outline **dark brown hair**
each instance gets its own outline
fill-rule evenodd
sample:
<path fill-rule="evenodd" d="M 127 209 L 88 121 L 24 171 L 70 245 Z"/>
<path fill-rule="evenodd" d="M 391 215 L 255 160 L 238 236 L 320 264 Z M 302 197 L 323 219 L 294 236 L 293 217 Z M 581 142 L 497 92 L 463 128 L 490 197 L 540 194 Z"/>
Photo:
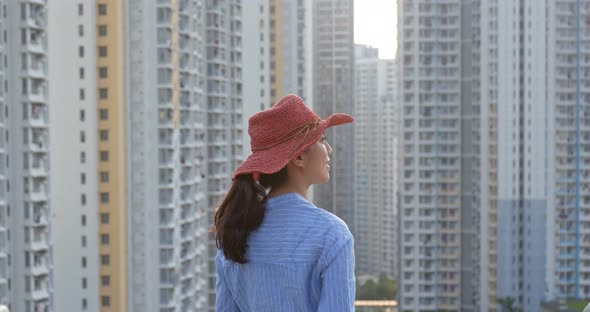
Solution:
<path fill-rule="evenodd" d="M 252 174 L 237 175 L 229 191 L 215 215 L 214 224 L 214 231 L 217 247 L 222 249 L 226 258 L 235 262 L 242 264 L 248 261 L 245 256 L 248 245 L 247 242 L 250 233 L 258 228 L 263 221 L 265 210 L 264 204 L 267 198 L 265 188 L 279 187 L 287 181 L 287 167 L 285 167 L 278 172 L 271 174 L 260 174 L 260 178 L 259 183 L 255 182 Z"/>

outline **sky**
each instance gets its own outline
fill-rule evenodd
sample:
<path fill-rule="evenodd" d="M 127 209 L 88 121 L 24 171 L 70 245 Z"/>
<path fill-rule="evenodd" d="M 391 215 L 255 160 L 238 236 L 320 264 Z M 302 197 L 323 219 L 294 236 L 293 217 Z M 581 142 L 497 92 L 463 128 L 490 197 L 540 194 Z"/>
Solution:
<path fill-rule="evenodd" d="M 395 56 L 397 31 L 397 23 L 396 0 L 356 0 L 354 3 L 354 31 L 355 43 L 360 44 L 365 44 L 379 49 L 379 58 L 391 59 Z"/>

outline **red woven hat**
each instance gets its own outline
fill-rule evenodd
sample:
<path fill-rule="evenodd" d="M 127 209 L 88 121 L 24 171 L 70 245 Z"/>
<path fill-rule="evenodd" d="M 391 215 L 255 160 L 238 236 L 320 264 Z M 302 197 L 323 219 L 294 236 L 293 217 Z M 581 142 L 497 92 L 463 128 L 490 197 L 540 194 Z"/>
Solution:
<path fill-rule="evenodd" d="M 282 98 L 271 108 L 257 113 L 249 119 L 248 131 L 251 138 L 251 147 L 252 153 L 235 171 L 232 179 L 241 174 L 253 174 L 257 182 L 260 173 L 269 174 L 277 172 L 287 165 L 290 160 L 304 152 L 309 147 L 319 140 L 324 132 L 329 127 L 352 122 L 353 118 L 349 115 L 340 113 L 334 114 L 323 120 L 306 106 L 301 98 L 296 95 L 287 95 Z"/>

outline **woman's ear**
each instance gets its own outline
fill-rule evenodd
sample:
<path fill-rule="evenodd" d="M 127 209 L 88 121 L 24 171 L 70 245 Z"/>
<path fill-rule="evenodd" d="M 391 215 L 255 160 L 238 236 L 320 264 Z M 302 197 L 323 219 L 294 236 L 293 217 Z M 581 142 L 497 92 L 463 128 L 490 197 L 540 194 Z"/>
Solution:
<path fill-rule="evenodd" d="M 293 164 L 300 168 L 304 167 L 305 158 L 304 153 L 305 155 L 305 152 L 295 157 L 292 161 Z"/>

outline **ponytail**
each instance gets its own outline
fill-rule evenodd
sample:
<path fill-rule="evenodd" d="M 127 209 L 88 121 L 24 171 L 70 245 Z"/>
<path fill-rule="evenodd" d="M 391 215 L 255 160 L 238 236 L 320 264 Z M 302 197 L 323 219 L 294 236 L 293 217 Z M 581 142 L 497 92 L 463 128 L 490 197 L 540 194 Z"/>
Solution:
<path fill-rule="evenodd" d="M 286 182 L 287 174 L 287 168 L 285 167 L 280 171 L 271 175 L 261 174 L 260 183 L 255 182 L 252 174 L 237 175 L 229 191 L 215 215 L 214 222 L 214 230 L 217 247 L 223 250 L 225 257 L 230 260 L 242 264 L 248 261 L 245 256 L 248 245 L 247 242 L 249 235 L 260 226 L 263 220 L 265 212 L 264 204 L 267 200 L 265 187 L 276 187 Z"/>

